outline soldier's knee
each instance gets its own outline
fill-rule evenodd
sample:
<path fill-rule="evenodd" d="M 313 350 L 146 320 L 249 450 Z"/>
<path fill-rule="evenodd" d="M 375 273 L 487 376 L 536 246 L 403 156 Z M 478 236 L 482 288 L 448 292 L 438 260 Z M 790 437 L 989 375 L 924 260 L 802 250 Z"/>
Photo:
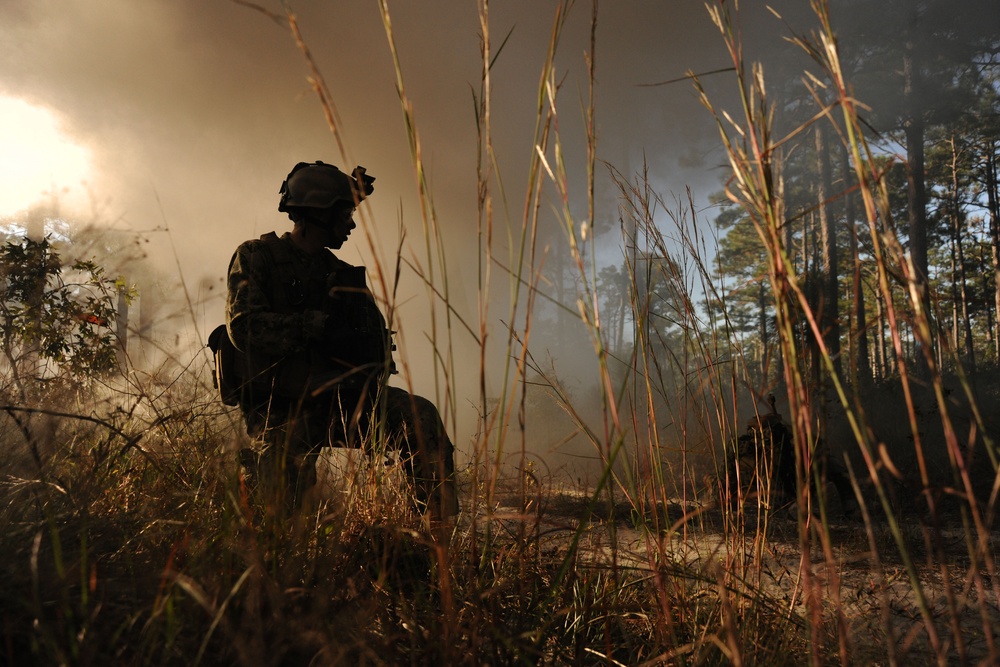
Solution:
<path fill-rule="evenodd" d="M 418 419 L 428 428 L 435 428 L 440 429 L 444 427 L 438 410 L 434 403 L 427 399 L 419 396 L 414 396 L 414 412 Z"/>
<path fill-rule="evenodd" d="M 421 431 L 429 431 L 441 427 L 441 418 L 435 405 L 429 400 L 415 394 L 406 394 L 390 403 L 390 411 L 396 411 L 396 417 L 406 424 L 411 428 Z"/>

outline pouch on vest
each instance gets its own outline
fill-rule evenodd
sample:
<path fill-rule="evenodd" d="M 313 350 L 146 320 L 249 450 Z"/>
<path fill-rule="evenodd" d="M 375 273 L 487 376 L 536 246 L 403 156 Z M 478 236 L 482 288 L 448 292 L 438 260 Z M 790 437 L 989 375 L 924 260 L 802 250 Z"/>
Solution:
<path fill-rule="evenodd" d="M 238 406 L 242 387 L 242 382 L 238 375 L 237 367 L 238 363 L 237 357 L 241 354 L 233 344 L 229 337 L 226 325 L 222 324 L 215 328 L 208 337 L 208 346 L 213 352 L 214 362 L 213 384 L 218 389 L 221 400 L 226 406 Z"/>

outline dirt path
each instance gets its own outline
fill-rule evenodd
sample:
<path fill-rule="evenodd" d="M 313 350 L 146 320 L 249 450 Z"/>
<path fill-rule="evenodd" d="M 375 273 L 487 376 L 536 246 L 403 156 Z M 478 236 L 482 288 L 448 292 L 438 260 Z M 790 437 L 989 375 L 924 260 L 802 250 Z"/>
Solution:
<path fill-rule="evenodd" d="M 804 560 L 794 505 L 765 516 L 751 510 L 742 517 L 744 529 L 739 530 L 716 508 L 674 503 L 654 517 L 647 514 L 644 527 L 628 502 L 613 507 L 600 502 L 580 531 L 582 556 L 609 563 L 614 545 L 617 562 L 645 568 L 664 555 L 690 568 L 708 568 L 719 561 L 734 569 L 745 584 L 804 620 L 808 615 L 807 594 L 817 595 L 833 629 L 839 616 L 848 632 L 848 654 L 854 664 L 887 665 L 894 654 L 899 664 L 935 664 L 927 617 L 933 625 L 941 651 L 948 655 L 948 664 L 981 664 L 1000 649 L 1000 608 L 996 585 L 981 561 L 973 568 L 960 516 L 946 516 L 942 523 L 948 527 L 936 532 L 916 519 L 901 522 L 900 535 L 912 565 L 909 569 L 888 524 L 875 524 L 869 529 L 861 519 L 829 522 L 825 549 L 820 537 L 819 518 L 813 517 L 808 558 Z M 508 512 L 512 525 L 522 520 L 537 521 L 537 532 L 546 543 L 542 548 L 563 548 L 587 514 L 590 501 L 580 493 L 563 491 L 540 496 L 522 512 L 513 497 L 501 509 Z M 988 536 L 988 554 L 1000 549 L 1000 532 Z"/>

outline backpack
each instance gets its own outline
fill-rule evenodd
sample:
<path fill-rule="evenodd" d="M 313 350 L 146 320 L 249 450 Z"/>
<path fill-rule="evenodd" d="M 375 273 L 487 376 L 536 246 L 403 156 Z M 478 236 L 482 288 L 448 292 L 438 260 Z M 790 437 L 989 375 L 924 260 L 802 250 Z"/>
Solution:
<path fill-rule="evenodd" d="M 207 347 L 212 351 L 214 360 L 213 385 L 218 391 L 223 404 L 229 406 L 239 406 L 241 396 L 249 378 L 250 371 L 247 356 L 236 348 L 229 336 L 226 324 L 220 324 L 209 334 Z M 277 235 L 272 232 L 261 237 L 262 245 L 271 256 L 276 265 L 283 266 L 290 264 L 291 258 L 278 241 Z M 284 296 L 279 294 L 274 297 L 279 300 Z"/>

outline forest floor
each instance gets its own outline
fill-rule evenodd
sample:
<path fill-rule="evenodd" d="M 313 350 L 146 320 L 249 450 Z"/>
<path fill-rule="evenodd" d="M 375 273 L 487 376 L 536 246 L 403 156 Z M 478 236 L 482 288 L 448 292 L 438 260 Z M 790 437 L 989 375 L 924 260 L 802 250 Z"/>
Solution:
<path fill-rule="evenodd" d="M 898 530 L 912 566 L 910 570 L 887 522 L 872 521 L 869 529 L 861 517 L 829 520 L 827 549 L 819 538 L 820 517 L 812 515 L 808 556 L 804 557 L 795 505 L 764 514 L 748 508 L 742 515 L 742 531 L 732 524 L 733 519 L 711 504 L 671 502 L 658 506 L 659 519 L 644 524 L 663 525 L 663 530 L 651 531 L 638 520 L 631 503 L 599 501 L 595 507 L 580 491 L 566 489 L 540 497 L 540 504 L 517 511 L 516 495 L 507 498 L 511 528 L 520 520 L 530 524 L 539 537 L 542 551 L 564 549 L 579 529 L 581 556 L 607 563 L 613 558 L 620 566 L 652 567 L 664 553 L 690 570 L 701 569 L 706 577 L 719 577 L 715 563 L 729 562 L 729 571 L 782 607 L 795 622 L 804 622 L 809 612 L 804 591 L 817 591 L 824 615 L 847 628 L 844 650 L 852 664 L 888 665 L 893 655 L 898 664 L 933 664 L 932 640 L 927 632 L 927 618 L 931 619 L 941 646 L 956 664 L 978 664 L 991 654 L 990 643 L 1000 636 L 1000 609 L 996 585 L 980 563 L 982 589 L 978 589 L 960 514 L 945 514 L 937 531 L 918 517 L 902 517 Z M 1000 549 L 1000 529 L 988 534 L 989 554 Z M 838 639 L 829 637 L 830 646 L 837 647 Z M 963 645 L 956 647 L 955 636 L 961 637 Z M 590 520 L 580 523 L 591 511 Z"/>

